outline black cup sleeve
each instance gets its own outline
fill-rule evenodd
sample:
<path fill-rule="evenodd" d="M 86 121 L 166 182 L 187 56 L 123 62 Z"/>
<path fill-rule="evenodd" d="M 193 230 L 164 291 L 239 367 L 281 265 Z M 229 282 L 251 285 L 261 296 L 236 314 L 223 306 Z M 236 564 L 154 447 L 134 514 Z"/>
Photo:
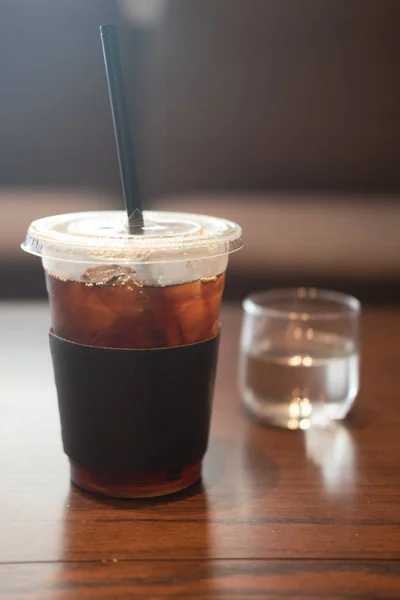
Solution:
<path fill-rule="evenodd" d="M 139 472 L 148 473 L 178 469 L 201 460 L 207 449 L 218 350 L 219 336 L 200 343 L 175 348 L 140 350 L 101 348 L 77 344 L 61 338 L 50 332 L 50 344 L 57 390 L 64 450 L 70 459 L 89 469 L 105 472 Z"/>

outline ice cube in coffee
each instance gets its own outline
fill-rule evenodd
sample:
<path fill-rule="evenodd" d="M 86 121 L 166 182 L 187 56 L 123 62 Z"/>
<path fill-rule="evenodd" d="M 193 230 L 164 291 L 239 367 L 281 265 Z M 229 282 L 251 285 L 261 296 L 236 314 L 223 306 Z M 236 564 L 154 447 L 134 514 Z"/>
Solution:
<path fill-rule="evenodd" d="M 80 282 L 62 278 L 48 271 L 46 274 L 54 334 L 74 342 L 94 346 L 116 348 L 145 349 L 179 346 L 203 341 L 218 334 L 219 326 L 220 306 L 225 277 L 224 273 L 189 282 L 166 286 L 148 285 L 137 279 L 132 268 L 113 265 L 104 267 L 89 268 L 83 273 Z"/>

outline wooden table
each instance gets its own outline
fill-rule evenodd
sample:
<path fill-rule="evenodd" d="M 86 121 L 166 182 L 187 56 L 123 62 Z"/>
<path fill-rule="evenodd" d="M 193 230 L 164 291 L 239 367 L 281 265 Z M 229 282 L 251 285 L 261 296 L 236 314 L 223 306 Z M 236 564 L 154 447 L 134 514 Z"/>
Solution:
<path fill-rule="evenodd" d="M 102 499 L 85 493 L 69 484 L 67 462 L 61 450 L 56 400 L 46 333 L 48 321 L 47 307 L 41 304 L 3 305 L 0 309 L 1 360 L 0 365 L 0 599 L 121 599 L 208 598 L 241 599 L 288 598 L 373 599 L 400 598 L 400 312 L 371 311 L 364 315 L 364 355 L 361 390 L 358 405 L 347 424 L 328 431 L 289 432 L 264 428 L 251 422 L 242 411 L 235 380 L 240 314 L 238 307 L 226 307 L 210 447 L 207 456 L 203 481 L 186 493 L 158 500 L 130 501 Z"/>

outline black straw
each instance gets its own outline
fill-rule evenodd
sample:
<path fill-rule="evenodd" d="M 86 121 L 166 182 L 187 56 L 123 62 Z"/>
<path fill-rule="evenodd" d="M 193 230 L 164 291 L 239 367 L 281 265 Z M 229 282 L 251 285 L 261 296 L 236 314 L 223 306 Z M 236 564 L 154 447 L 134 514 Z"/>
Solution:
<path fill-rule="evenodd" d="M 123 194 L 127 213 L 130 233 L 142 234 L 143 219 L 138 179 L 133 150 L 131 134 L 125 96 L 118 42 L 114 25 L 101 25 L 100 32 L 105 66 L 113 121 Z"/>

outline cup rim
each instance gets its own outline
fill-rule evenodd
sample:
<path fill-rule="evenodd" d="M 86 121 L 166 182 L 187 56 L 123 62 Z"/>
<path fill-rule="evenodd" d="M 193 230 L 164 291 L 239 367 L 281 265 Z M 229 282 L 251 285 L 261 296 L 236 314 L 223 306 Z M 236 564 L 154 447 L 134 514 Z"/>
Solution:
<path fill-rule="evenodd" d="M 242 305 L 244 312 L 251 316 L 267 316 L 273 318 L 277 318 L 291 320 L 300 320 L 305 321 L 313 319 L 320 320 L 339 320 L 350 316 L 355 317 L 359 316 L 361 312 L 361 304 L 359 300 L 353 296 L 339 291 L 310 287 L 300 287 L 296 288 L 279 288 L 254 292 L 249 295 L 243 300 Z M 337 304 L 341 310 L 330 310 L 314 312 L 308 309 L 302 311 L 300 306 L 298 311 L 281 309 L 263 304 L 273 300 L 278 300 L 281 298 L 282 300 L 291 298 L 300 300 L 320 300 L 321 304 L 329 301 Z"/>

